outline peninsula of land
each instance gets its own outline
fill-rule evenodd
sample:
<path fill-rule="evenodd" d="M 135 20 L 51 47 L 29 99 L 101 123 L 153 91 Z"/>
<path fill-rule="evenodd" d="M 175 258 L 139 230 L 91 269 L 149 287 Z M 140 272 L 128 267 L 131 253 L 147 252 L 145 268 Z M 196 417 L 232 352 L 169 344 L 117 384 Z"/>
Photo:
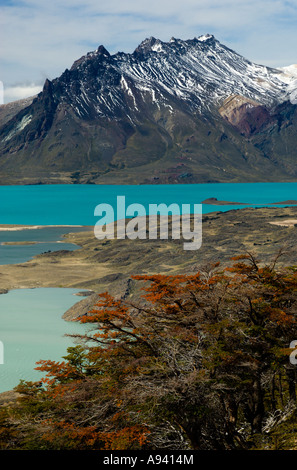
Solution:
<path fill-rule="evenodd" d="M 107 291 L 116 296 L 131 297 L 138 294 L 132 276 L 138 274 L 149 274 L 160 273 L 164 274 L 191 273 L 208 267 L 213 263 L 220 262 L 222 266 L 229 264 L 231 257 L 251 251 L 263 263 L 270 262 L 282 248 L 284 252 L 278 261 L 282 265 L 297 265 L 297 207 L 280 208 L 272 207 L 269 208 L 246 208 L 224 212 L 213 212 L 203 216 L 202 231 L 202 245 L 199 250 L 187 251 L 183 250 L 183 240 L 132 240 L 128 239 L 98 240 L 94 235 L 94 227 L 85 227 L 83 232 L 70 233 L 63 237 L 64 241 L 78 245 L 79 249 L 72 251 L 63 250 L 41 254 L 24 263 L 0 266 L 1 293 L 4 293 L 12 289 L 46 287 L 70 287 L 87 291 L 91 294 L 76 304 L 64 315 L 64 319 L 71 320 L 90 309 L 97 298 L 97 294 Z"/>

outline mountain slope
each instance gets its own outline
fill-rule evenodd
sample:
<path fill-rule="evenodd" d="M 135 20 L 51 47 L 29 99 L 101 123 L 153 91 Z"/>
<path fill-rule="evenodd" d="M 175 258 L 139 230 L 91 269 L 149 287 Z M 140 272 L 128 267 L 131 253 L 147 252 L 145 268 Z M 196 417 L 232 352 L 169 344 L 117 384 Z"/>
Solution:
<path fill-rule="evenodd" d="M 0 123 L 0 184 L 39 183 L 180 183 L 223 181 L 288 181 L 296 179 L 296 107 L 294 99 L 297 88 L 294 69 L 273 69 L 252 63 L 222 44 L 209 34 L 185 41 L 173 38 L 167 43 L 154 38 L 144 40 L 132 54 L 119 53 L 112 55 L 102 46 L 78 60 L 59 77 L 52 81 L 46 80 L 43 90 L 30 104 Z"/>
<path fill-rule="evenodd" d="M 29 97 L 31 98 L 27 98 L 11 102 L 6 104 L 0 105 L 0 127 L 1 127 L 23 109 L 31 104 L 33 100 L 36 97 Z"/>

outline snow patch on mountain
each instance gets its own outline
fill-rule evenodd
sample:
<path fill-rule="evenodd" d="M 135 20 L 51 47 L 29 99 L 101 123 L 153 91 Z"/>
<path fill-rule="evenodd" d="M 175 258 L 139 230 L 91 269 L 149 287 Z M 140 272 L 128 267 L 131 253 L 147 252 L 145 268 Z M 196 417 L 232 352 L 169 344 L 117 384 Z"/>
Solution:
<path fill-rule="evenodd" d="M 287 90 L 291 104 L 297 104 L 297 64 L 293 64 L 288 66 L 277 69 L 281 71 L 280 79 L 286 83 L 287 85 Z"/>
<path fill-rule="evenodd" d="M 22 119 L 10 132 L 3 140 L 3 142 L 7 142 L 8 141 L 15 135 L 19 132 L 20 132 L 30 123 L 32 119 L 32 115 L 26 115 L 28 116 L 24 116 Z"/>

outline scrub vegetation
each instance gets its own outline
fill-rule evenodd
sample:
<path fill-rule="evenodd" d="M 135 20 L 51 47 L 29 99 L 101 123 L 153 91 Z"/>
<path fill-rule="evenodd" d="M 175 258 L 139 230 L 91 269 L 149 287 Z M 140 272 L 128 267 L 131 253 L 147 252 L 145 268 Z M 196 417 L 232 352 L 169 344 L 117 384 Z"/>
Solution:
<path fill-rule="evenodd" d="M 187 275 L 138 275 L 133 278 L 144 290 L 143 297 L 138 302 L 127 299 L 116 299 L 106 292 L 98 296 L 98 301 L 92 310 L 78 319 L 91 327 L 85 336 L 79 338 L 79 344 L 68 349 L 63 361 L 40 360 L 37 367 L 45 377 L 38 382 L 21 382 L 16 389 L 21 396 L 13 403 L 0 408 L 0 449 L 53 450 L 149 450 L 158 449 L 209 450 L 296 449 L 296 375 L 295 354 L 290 344 L 297 338 L 297 267 L 277 267 L 280 254 L 270 263 L 262 266 L 252 254 L 238 255 L 229 266 L 222 268 L 218 263 L 209 270 Z"/>

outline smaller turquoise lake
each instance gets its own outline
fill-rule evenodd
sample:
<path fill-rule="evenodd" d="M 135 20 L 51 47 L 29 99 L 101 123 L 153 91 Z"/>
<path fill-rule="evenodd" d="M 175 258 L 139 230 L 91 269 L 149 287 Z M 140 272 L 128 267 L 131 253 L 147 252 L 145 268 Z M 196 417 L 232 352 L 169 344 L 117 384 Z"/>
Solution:
<path fill-rule="evenodd" d="M 74 346 L 75 342 L 64 334 L 83 334 L 86 330 L 86 326 L 76 322 L 67 322 L 62 319 L 62 315 L 73 305 L 83 298 L 75 295 L 79 290 L 64 288 L 39 288 L 35 289 L 20 289 L 10 291 L 6 294 L 0 295 L 0 338 L 4 347 L 4 364 L 0 364 L 0 393 L 10 390 L 18 384 L 21 379 L 29 381 L 34 380 L 40 380 L 43 376 L 42 372 L 34 370 L 37 360 L 48 359 L 59 361 L 63 360 L 62 356 L 67 355 L 67 346 Z"/>
<path fill-rule="evenodd" d="M 10 231 L 0 231 L 0 265 L 22 263 L 31 259 L 36 255 L 50 251 L 67 250 L 72 251 L 80 247 L 70 243 L 63 242 L 62 235 L 70 232 L 81 231 L 85 228 L 79 227 L 44 227 L 46 228 Z M 4 242 L 36 242 L 31 245 L 5 245 Z"/>

